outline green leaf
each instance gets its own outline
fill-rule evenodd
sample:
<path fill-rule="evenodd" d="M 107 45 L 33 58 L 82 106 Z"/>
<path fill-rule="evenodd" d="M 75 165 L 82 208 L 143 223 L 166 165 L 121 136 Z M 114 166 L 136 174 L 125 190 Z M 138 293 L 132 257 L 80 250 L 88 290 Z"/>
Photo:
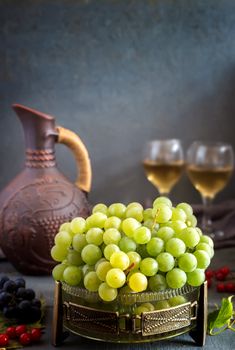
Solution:
<path fill-rule="evenodd" d="M 223 298 L 222 301 L 220 309 L 214 311 L 208 315 L 208 326 L 209 334 L 213 335 L 218 334 L 225 330 L 225 329 L 229 327 L 233 313 L 233 308 L 232 297 L 234 296 L 231 296 L 227 298 Z"/>

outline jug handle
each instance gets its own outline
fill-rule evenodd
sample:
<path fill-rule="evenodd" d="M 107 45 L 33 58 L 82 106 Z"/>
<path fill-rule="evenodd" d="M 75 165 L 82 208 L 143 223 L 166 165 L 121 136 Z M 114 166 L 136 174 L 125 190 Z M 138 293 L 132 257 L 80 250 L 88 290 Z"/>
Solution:
<path fill-rule="evenodd" d="M 77 170 L 78 174 L 75 184 L 78 188 L 86 192 L 86 193 L 90 192 L 92 176 L 91 164 L 88 152 L 84 144 L 78 135 L 68 129 L 59 126 L 56 127 L 57 133 L 57 142 L 65 145 L 70 148 L 75 158 L 77 166 Z"/>

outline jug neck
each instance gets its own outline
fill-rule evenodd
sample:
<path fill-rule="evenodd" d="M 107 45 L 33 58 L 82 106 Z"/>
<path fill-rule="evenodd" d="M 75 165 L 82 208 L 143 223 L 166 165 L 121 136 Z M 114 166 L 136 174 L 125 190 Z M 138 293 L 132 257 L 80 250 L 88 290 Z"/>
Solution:
<path fill-rule="evenodd" d="M 29 168 L 47 168 L 56 166 L 54 145 L 57 135 L 55 127 L 55 119 L 51 116 L 18 104 L 12 106 L 21 122 L 24 132 L 26 153 L 26 157 L 25 166 Z"/>

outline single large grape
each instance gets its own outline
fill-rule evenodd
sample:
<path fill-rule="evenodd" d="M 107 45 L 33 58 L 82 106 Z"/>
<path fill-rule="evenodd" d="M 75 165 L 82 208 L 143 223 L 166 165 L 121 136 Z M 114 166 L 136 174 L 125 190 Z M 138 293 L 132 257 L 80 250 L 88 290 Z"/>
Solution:
<path fill-rule="evenodd" d="M 174 231 L 171 227 L 165 226 L 163 227 L 161 227 L 157 232 L 156 236 L 160 238 L 165 242 L 166 242 L 171 238 L 174 236 Z"/>
<path fill-rule="evenodd" d="M 164 223 L 168 222 L 171 218 L 172 214 L 172 210 L 171 209 L 168 205 L 160 203 L 158 204 L 157 204 L 153 207 L 153 211 L 152 211 L 154 219 L 157 223 Z"/>
<path fill-rule="evenodd" d="M 201 285 L 205 280 L 205 273 L 203 269 L 196 268 L 194 271 L 187 273 L 187 283 L 192 286 L 197 287 Z"/>
<path fill-rule="evenodd" d="M 126 281 L 126 276 L 124 272 L 121 269 L 117 268 L 111 268 L 107 273 L 106 278 L 106 282 L 110 287 L 114 288 L 118 288 L 122 287 L 125 283 Z"/>
<path fill-rule="evenodd" d="M 92 244 L 94 244 L 98 246 L 102 244 L 103 242 L 103 230 L 99 228 L 92 228 L 88 230 L 86 234 L 86 239 L 87 243 Z"/>
<path fill-rule="evenodd" d="M 81 253 L 78 252 L 74 250 L 70 249 L 68 252 L 67 259 L 68 264 L 71 265 L 79 266 L 83 264 L 83 260 L 81 256 Z"/>
<path fill-rule="evenodd" d="M 99 264 L 96 269 L 96 273 L 98 277 L 101 281 L 105 281 L 106 280 L 106 276 L 108 271 L 113 268 L 109 261 L 103 261 L 100 263 Z"/>
<path fill-rule="evenodd" d="M 162 291 L 166 289 L 167 288 L 167 284 L 166 280 L 164 276 L 159 274 L 157 274 L 149 278 L 148 285 L 148 286 L 151 291 Z"/>
<path fill-rule="evenodd" d="M 136 219 L 132 218 L 128 218 L 124 220 L 123 219 L 122 226 L 122 230 L 125 234 L 125 235 L 129 237 L 133 237 L 134 233 L 135 230 L 141 226 L 141 225 Z"/>
<path fill-rule="evenodd" d="M 173 269 L 175 262 L 174 258 L 170 253 L 164 252 L 158 255 L 156 259 L 158 263 L 158 267 L 160 271 L 165 272 L 167 272 Z"/>
<path fill-rule="evenodd" d="M 99 203 L 97 204 L 93 207 L 92 212 L 93 214 L 97 212 L 103 213 L 103 214 L 107 215 L 108 213 L 108 209 L 106 205 L 102 203 Z"/>
<path fill-rule="evenodd" d="M 177 258 L 181 256 L 181 255 L 185 253 L 186 247 L 185 243 L 180 239 L 178 238 L 174 238 L 174 237 L 170 239 L 166 242 L 166 246 L 165 248 L 166 252 L 170 253 L 172 255 Z"/>
<path fill-rule="evenodd" d="M 146 248 L 149 255 L 155 257 L 164 250 L 164 242 L 161 238 L 157 237 L 152 237 L 148 243 L 147 242 Z"/>
<path fill-rule="evenodd" d="M 111 255 L 110 260 L 111 265 L 115 268 L 118 268 L 122 270 L 126 270 L 129 266 L 130 265 L 130 261 L 128 255 L 126 253 L 119 251 L 120 252 L 115 252 Z"/>
<path fill-rule="evenodd" d="M 85 232 L 86 228 L 86 220 L 84 218 L 80 217 L 77 217 L 73 219 L 70 224 L 70 228 L 74 234 L 78 234 L 78 233 L 80 234 Z"/>
<path fill-rule="evenodd" d="M 114 228 L 118 230 L 122 229 L 121 228 L 121 223 L 122 223 L 121 219 L 115 216 L 112 216 L 107 218 L 104 225 L 104 229 L 106 230 L 110 228 Z"/>
<path fill-rule="evenodd" d="M 148 257 L 150 258 L 146 258 L 141 261 L 139 267 L 141 272 L 146 276 L 153 276 L 157 273 L 158 269 L 158 264 L 156 260 L 152 258 Z"/>
<path fill-rule="evenodd" d="M 143 226 L 138 228 L 134 231 L 134 235 L 133 237 L 136 243 L 141 244 L 145 244 L 149 242 L 151 238 L 151 231 L 146 227 Z"/>
<path fill-rule="evenodd" d="M 172 215 L 171 220 L 174 221 L 179 220 L 185 222 L 187 218 L 187 216 L 184 210 L 178 207 L 177 208 L 173 208 L 172 211 Z"/>
<path fill-rule="evenodd" d="M 116 298 L 118 294 L 117 289 L 115 288 L 110 287 L 106 282 L 104 282 L 100 284 L 98 291 L 98 293 L 101 299 L 105 301 L 110 302 L 116 299 Z"/>
<path fill-rule="evenodd" d="M 125 214 L 126 218 L 133 218 L 137 220 L 138 222 L 142 222 L 143 218 L 143 209 L 142 209 L 138 206 L 134 206 L 134 205 L 128 208 L 127 209 Z"/>
<path fill-rule="evenodd" d="M 130 266 L 133 266 L 133 268 L 138 268 L 141 260 L 141 257 L 139 253 L 138 255 L 138 253 L 134 251 L 129 251 L 131 252 L 127 252 L 128 258 L 129 256 Z"/>
<path fill-rule="evenodd" d="M 134 272 L 129 279 L 129 285 L 131 289 L 135 292 L 141 292 L 147 289 L 148 282 L 147 278 L 143 273 L 139 272 Z"/>
<path fill-rule="evenodd" d="M 68 252 L 68 248 L 63 246 L 54 245 L 51 250 L 51 255 L 54 260 L 58 262 L 62 262 L 66 257 Z"/>
<path fill-rule="evenodd" d="M 185 228 L 178 236 L 179 238 L 183 240 L 187 248 L 193 248 L 199 243 L 200 239 L 200 238 L 199 234 L 195 228 Z"/>
<path fill-rule="evenodd" d="M 60 231 L 60 232 L 56 234 L 55 239 L 55 243 L 57 246 L 66 247 L 68 248 L 71 244 L 72 242 L 72 238 L 70 234 L 66 231 Z"/>
<path fill-rule="evenodd" d="M 162 204 L 166 205 L 170 208 L 172 207 L 172 203 L 170 199 L 166 197 L 162 196 L 161 196 L 157 198 L 156 198 L 153 203 L 153 207 L 155 207 L 157 205 Z"/>
<path fill-rule="evenodd" d="M 102 257 L 102 253 L 100 248 L 97 246 L 93 244 L 87 244 L 82 250 L 81 255 L 84 262 L 89 265 L 93 265 Z"/>
<path fill-rule="evenodd" d="M 183 203 L 179 203 L 177 206 L 177 208 L 179 208 L 183 210 L 184 210 L 185 214 L 186 212 L 187 217 L 192 215 L 193 214 L 193 210 L 191 206 L 189 204 L 182 202 Z"/>
<path fill-rule="evenodd" d="M 107 217 L 105 214 L 98 212 L 96 212 L 90 216 L 86 219 L 86 225 L 87 229 L 94 227 L 103 228 Z"/>
<path fill-rule="evenodd" d="M 80 285 L 79 284 L 82 279 L 82 272 L 81 268 L 80 268 L 76 266 L 67 266 L 64 271 L 63 276 L 64 281 L 68 284 L 72 286 Z"/>
<path fill-rule="evenodd" d="M 197 260 L 197 268 L 201 269 L 205 269 L 209 266 L 210 262 L 210 258 L 207 252 L 203 250 L 197 250 L 193 253 Z"/>
<path fill-rule="evenodd" d="M 102 282 L 98 277 L 96 272 L 94 271 L 90 271 L 92 272 L 88 272 L 84 277 L 84 285 L 86 289 L 92 292 L 97 292 L 100 285 Z"/>
<path fill-rule="evenodd" d="M 126 253 L 131 252 L 132 250 L 132 252 L 136 250 L 136 244 L 134 240 L 128 237 L 125 237 L 125 236 L 121 238 L 119 242 L 119 246 L 120 250 Z"/>
<path fill-rule="evenodd" d="M 120 203 L 114 203 L 109 206 L 108 211 L 109 216 L 114 216 L 118 217 L 122 219 L 125 215 L 126 210 L 126 206 L 124 204 Z"/>
<path fill-rule="evenodd" d="M 185 272 L 182 270 L 178 268 L 174 268 L 166 274 L 166 279 L 167 283 L 170 288 L 179 288 L 183 287 L 187 280 L 187 276 Z"/>
<path fill-rule="evenodd" d="M 110 244 L 114 244 L 118 245 L 119 242 L 121 238 L 121 233 L 115 228 L 110 228 L 106 230 L 103 235 L 103 240 L 106 245 Z"/>
<path fill-rule="evenodd" d="M 179 257 L 178 261 L 178 265 L 180 268 L 181 269 L 186 272 L 191 272 L 196 269 L 197 265 L 197 260 L 195 256 L 193 254 L 189 253 L 185 253 Z"/>
<path fill-rule="evenodd" d="M 54 280 L 59 281 L 63 281 L 63 275 L 64 271 L 67 266 L 68 265 L 63 264 L 59 264 L 55 266 L 52 271 L 52 275 L 54 279 Z"/>
<path fill-rule="evenodd" d="M 75 250 L 79 252 L 81 252 L 83 248 L 87 245 L 86 235 L 84 234 L 75 234 L 73 238 L 72 245 L 74 249 Z"/>

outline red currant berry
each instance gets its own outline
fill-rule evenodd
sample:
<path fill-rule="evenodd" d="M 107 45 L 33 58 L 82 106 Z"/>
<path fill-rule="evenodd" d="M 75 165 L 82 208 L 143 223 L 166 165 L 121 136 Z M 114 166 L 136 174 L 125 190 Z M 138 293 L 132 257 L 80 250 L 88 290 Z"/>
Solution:
<path fill-rule="evenodd" d="M 235 283 L 231 282 L 227 282 L 225 285 L 225 288 L 226 292 L 234 292 L 235 290 Z"/>
<path fill-rule="evenodd" d="M 3 347 L 7 346 L 9 341 L 9 336 L 6 334 L 0 334 L 0 346 Z"/>
<path fill-rule="evenodd" d="M 38 341 L 41 337 L 42 333 L 40 328 L 33 328 L 31 331 L 31 337 L 32 341 Z"/>
<path fill-rule="evenodd" d="M 225 284 L 223 283 L 218 283 L 216 287 L 218 292 L 225 292 Z"/>
<path fill-rule="evenodd" d="M 8 327 L 6 331 L 6 334 L 10 337 L 8 338 L 12 339 L 16 338 L 16 328 L 12 326 L 13 327 Z"/>
<path fill-rule="evenodd" d="M 225 280 L 225 276 L 222 272 L 218 271 L 215 273 L 215 276 L 216 280 L 223 281 Z"/>
<path fill-rule="evenodd" d="M 221 268 L 220 267 L 219 272 L 220 272 L 226 277 L 230 272 L 230 268 L 227 266 L 225 266 Z"/>
<path fill-rule="evenodd" d="M 20 325 L 15 328 L 16 336 L 19 337 L 20 337 L 21 334 L 26 333 L 27 330 L 25 325 Z"/>
<path fill-rule="evenodd" d="M 19 342 L 23 345 L 29 345 L 31 342 L 31 334 L 29 333 L 23 333 L 20 335 Z"/>
<path fill-rule="evenodd" d="M 205 275 L 207 280 L 212 278 L 214 275 L 214 271 L 212 269 L 208 269 L 205 271 Z"/>

